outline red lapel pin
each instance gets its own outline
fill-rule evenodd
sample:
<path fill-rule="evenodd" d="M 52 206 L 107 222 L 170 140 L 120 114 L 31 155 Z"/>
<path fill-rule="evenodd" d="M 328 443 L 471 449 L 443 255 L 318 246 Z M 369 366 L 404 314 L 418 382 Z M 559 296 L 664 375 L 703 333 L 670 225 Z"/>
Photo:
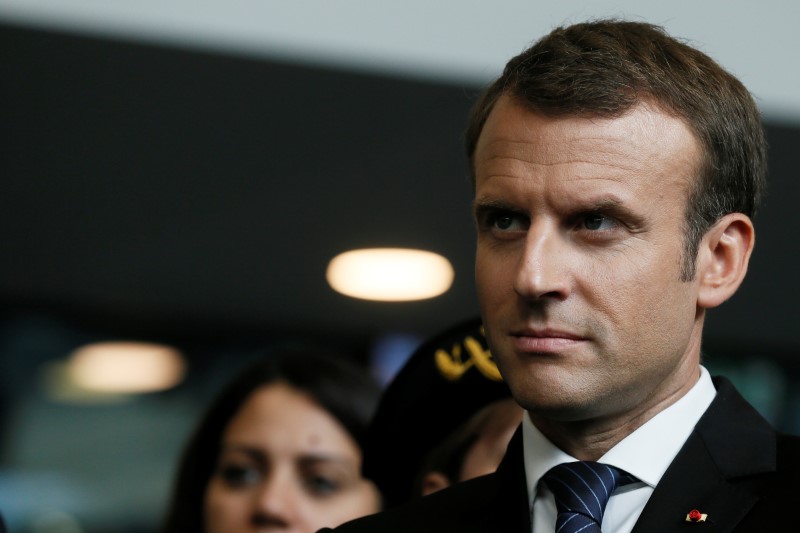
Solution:
<path fill-rule="evenodd" d="M 685 521 L 688 522 L 706 522 L 708 515 L 703 513 L 696 509 L 692 509 L 686 516 Z"/>

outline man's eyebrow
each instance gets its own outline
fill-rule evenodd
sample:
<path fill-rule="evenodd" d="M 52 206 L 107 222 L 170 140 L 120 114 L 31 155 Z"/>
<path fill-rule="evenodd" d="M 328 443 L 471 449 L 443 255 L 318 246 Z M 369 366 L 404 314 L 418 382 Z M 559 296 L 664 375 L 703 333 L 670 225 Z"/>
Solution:
<path fill-rule="evenodd" d="M 494 210 L 518 212 L 519 208 L 512 204 L 501 200 L 477 199 L 473 201 L 473 212 L 478 213 Z"/>
<path fill-rule="evenodd" d="M 605 198 L 597 200 L 590 200 L 580 207 L 582 211 L 606 211 L 620 213 L 630 213 L 631 209 L 623 202 L 615 198 Z"/>
<path fill-rule="evenodd" d="M 591 200 L 574 207 L 573 212 L 580 213 L 591 213 L 595 212 L 611 215 L 621 219 L 629 226 L 634 227 L 642 227 L 645 222 L 645 217 L 628 207 L 622 200 L 615 198 L 601 198 L 603 199 Z M 523 211 L 516 205 L 503 200 L 491 199 L 477 199 L 473 201 L 473 212 L 475 216 L 479 218 L 488 213 L 495 211 L 500 211 L 512 213 L 520 213 Z"/>
<path fill-rule="evenodd" d="M 613 211 L 615 212 L 630 211 L 620 200 L 612 198 L 606 198 L 588 202 L 580 208 L 583 210 L 590 211 Z"/>
<path fill-rule="evenodd" d="M 590 213 L 595 212 L 613 215 L 623 219 L 630 225 L 635 227 L 639 227 L 643 225 L 645 221 L 644 217 L 633 210 L 620 200 L 613 198 L 606 198 L 588 202 L 580 207 L 579 211 L 586 213 Z"/>

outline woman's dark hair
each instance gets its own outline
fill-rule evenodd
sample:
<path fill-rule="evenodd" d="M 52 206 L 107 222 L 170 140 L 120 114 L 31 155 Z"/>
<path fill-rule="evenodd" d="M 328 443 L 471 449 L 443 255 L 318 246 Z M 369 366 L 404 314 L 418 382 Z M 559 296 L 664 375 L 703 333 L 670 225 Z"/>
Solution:
<path fill-rule="evenodd" d="M 206 488 L 216 466 L 225 429 L 245 402 L 256 390 L 274 383 L 284 383 L 309 394 L 323 408 L 339 421 L 362 449 L 364 435 L 380 394 L 379 388 L 363 369 L 335 354 L 293 349 L 271 354 L 246 367 L 229 382 L 208 408 L 188 442 L 180 461 L 170 503 L 162 529 L 162 533 L 201 533 L 205 530 L 203 507 Z"/>

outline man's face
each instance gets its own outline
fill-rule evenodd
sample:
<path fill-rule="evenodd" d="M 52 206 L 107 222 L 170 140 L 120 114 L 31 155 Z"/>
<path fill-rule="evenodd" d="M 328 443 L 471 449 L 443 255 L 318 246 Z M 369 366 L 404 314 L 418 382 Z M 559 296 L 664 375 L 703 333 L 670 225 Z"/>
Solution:
<path fill-rule="evenodd" d="M 477 228 L 476 281 L 481 308 L 492 352 L 517 401 L 534 415 L 557 421 L 614 420 L 635 417 L 687 389 L 697 380 L 702 313 L 697 306 L 697 281 L 680 281 L 687 197 L 699 165 L 699 146 L 689 128 L 680 120 L 641 104 L 620 118 L 548 118 L 525 109 L 503 95 L 488 118 L 474 156 L 476 180 L 475 213 Z"/>

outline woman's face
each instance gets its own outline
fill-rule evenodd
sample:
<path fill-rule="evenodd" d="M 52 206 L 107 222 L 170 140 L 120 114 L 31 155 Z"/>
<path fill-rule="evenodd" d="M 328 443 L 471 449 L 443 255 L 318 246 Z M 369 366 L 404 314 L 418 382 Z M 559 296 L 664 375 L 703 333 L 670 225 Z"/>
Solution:
<path fill-rule="evenodd" d="M 204 505 L 206 533 L 280 532 L 312 533 L 323 527 L 334 527 L 344 522 L 379 510 L 379 497 L 374 485 L 360 476 L 361 453 L 356 443 L 340 423 L 308 395 L 286 384 L 276 383 L 256 390 L 245 402 L 226 428 L 222 438 L 222 448 L 216 468 L 207 486 Z"/>

